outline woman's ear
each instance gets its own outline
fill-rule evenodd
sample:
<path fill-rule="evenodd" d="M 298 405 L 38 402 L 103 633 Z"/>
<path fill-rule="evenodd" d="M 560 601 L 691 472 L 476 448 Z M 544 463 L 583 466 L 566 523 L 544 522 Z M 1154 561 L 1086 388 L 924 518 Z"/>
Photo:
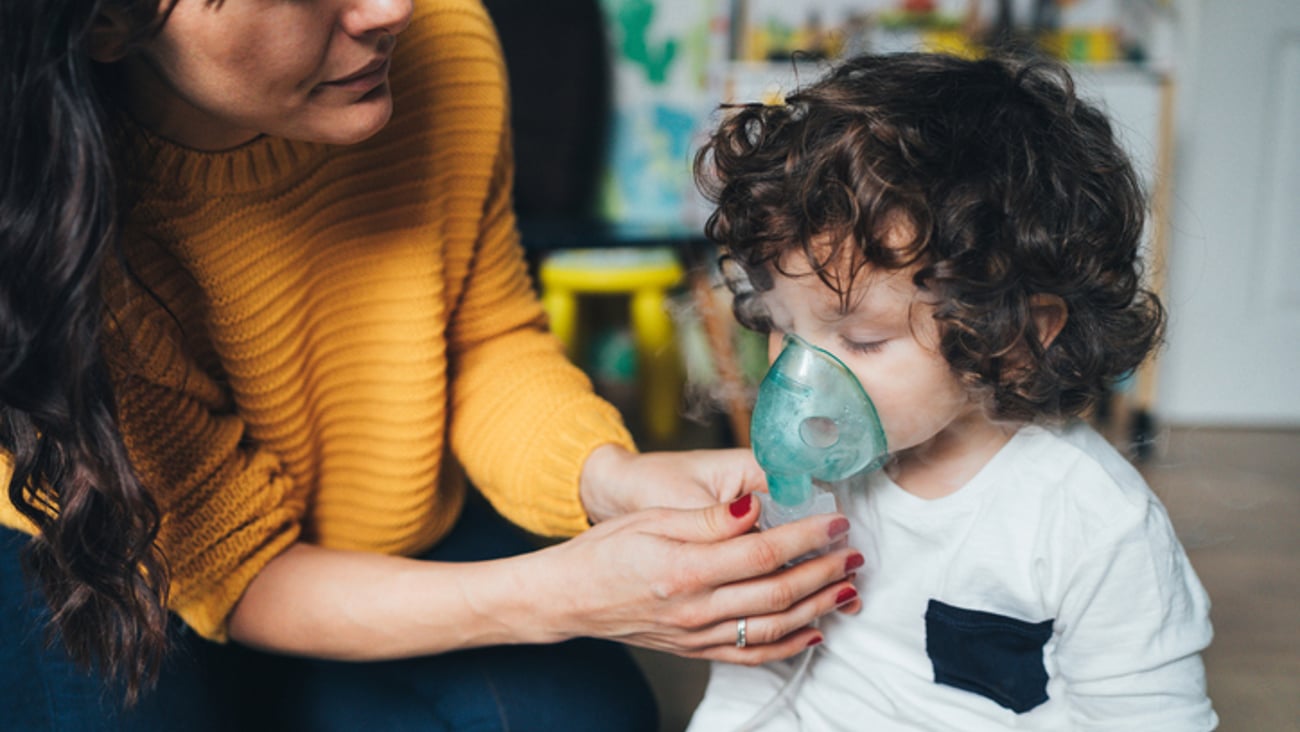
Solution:
<path fill-rule="evenodd" d="M 128 44 L 132 34 L 132 26 L 126 13 L 122 9 L 113 7 L 104 7 L 95 18 L 87 40 L 87 50 L 92 60 L 102 63 L 113 63 L 125 57 L 128 50 Z"/>
<path fill-rule="evenodd" d="M 1029 296 L 1030 311 L 1041 346 L 1046 350 L 1062 330 L 1068 318 L 1068 308 L 1064 300 L 1057 295 L 1040 293 Z"/>

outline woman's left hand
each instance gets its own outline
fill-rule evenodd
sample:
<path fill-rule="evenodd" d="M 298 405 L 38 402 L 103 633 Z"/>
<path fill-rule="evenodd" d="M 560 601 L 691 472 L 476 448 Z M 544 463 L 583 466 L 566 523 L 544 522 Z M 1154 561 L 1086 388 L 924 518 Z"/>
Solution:
<path fill-rule="evenodd" d="M 580 497 L 589 517 L 593 523 L 647 508 L 658 507 L 683 509 L 700 508 L 731 500 L 766 486 L 765 476 L 748 449 L 634 453 L 615 445 L 606 445 L 594 450 L 584 465 L 580 483 Z"/>

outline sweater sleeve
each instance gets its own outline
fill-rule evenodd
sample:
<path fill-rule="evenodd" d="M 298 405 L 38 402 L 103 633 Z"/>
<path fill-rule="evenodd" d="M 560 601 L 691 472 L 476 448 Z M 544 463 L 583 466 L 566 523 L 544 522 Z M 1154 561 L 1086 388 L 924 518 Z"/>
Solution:
<path fill-rule="evenodd" d="M 578 495 L 578 481 L 583 463 L 594 448 L 611 442 L 632 449 L 632 441 L 616 409 L 593 394 L 589 379 L 564 356 L 562 345 L 546 328 L 545 316 L 534 293 L 518 238 L 510 194 L 514 169 L 504 103 L 496 152 L 473 254 L 460 297 L 453 307 L 448 335 L 451 367 L 451 446 L 472 480 L 504 516 L 535 533 L 554 536 L 573 535 L 588 526 Z"/>
<path fill-rule="evenodd" d="M 117 398 L 120 428 L 134 467 L 163 514 L 158 541 L 172 577 L 168 606 L 203 637 L 225 642 L 229 613 L 259 570 L 297 539 L 305 505 L 281 470 L 279 458 L 245 441 L 245 427 L 217 380 L 199 367 L 179 342 L 179 330 L 164 323 L 165 314 L 132 321 L 127 345 L 121 332 L 110 328 L 110 342 L 122 343 L 130 357 L 109 358 Z"/>

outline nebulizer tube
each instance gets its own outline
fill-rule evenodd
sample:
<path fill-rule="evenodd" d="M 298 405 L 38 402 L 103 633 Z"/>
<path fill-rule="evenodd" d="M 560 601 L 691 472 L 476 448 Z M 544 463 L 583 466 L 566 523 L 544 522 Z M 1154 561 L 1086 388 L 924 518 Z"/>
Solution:
<path fill-rule="evenodd" d="M 792 334 L 785 336 L 782 351 L 770 367 L 759 388 L 751 423 L 751 441 L 756 459 L 767 475 L 769 493 L 761 496 L 760 528 L 766 529 L 820 513 L 836 511 L 835 495 L 817 484 L 838 482 L 880 466 L 887 456 L 886 438 L 873 402 L 852 371 L 836 357 Z M 777 693 L 736 731 L 745 732 L 756 729 L 787 695 L 795 689 L 806 672 L 817 646 L 806 650 L 794 672 Z"/>

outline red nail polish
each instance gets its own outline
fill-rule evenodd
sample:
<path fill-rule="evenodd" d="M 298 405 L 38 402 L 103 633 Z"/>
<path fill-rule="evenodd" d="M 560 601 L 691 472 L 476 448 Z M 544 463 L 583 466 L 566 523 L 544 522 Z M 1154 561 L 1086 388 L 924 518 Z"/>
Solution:
<path fill-rule="evenodd" d="M 851 587 L 846 587 L 838 593 L 835 599 L 836 605 L 842 605 L 856 598 L 858 595 L 857 591 Z"/>
<path fill-rule="evenodd" d="M 823 642 L 823 636 L 816 636 L 809 641 L 806 647 L 812 647 L 817 645 Z"/>
<path fill-rule="evenodd" d="M 848 573 L 864 565 L 865 559 L 860 553 L 854 553 L 847 558 L 845 565 L 845 572 Z"/>
<path fill-rule="evenodd" d="M 729 510 L 732 516 L 736 518 L 740 518 L 744 516 L 749 512 L 752 502 L 752 494 L 747 494 L 730 503 Z"/>
<path fill-rule="evenodd" d="M 850 529 L 850 525 L 848 519 L 844 518 L 837 518 L 828 526 L 828 534 L 831 539 L 837 539 L 848 533 Z"/>

